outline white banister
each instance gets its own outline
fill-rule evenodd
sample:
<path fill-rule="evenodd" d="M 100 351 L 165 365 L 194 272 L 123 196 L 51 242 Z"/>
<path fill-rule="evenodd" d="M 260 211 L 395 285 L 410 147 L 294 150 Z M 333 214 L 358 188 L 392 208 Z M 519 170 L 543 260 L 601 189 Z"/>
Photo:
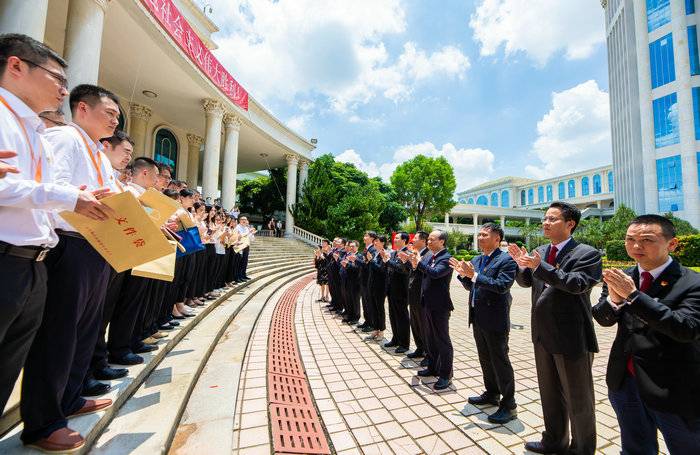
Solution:
<path fill-rule="evenodd" d="M 315 247 L 319 245 L 324 238 L 315 234 L 300 228 L 297 226 L 293 226 L 293 237 L 296 239 L 304 242 Z"/>

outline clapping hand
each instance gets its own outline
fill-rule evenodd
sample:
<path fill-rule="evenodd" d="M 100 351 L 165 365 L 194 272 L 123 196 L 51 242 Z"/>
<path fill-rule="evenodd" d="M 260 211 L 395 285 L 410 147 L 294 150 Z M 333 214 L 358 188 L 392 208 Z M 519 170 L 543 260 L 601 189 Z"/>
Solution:
<path fill-rule="evenodd" d="M 402 263 L 406 263 L 410 258 L 411 255 L 414 255 L 403 251 L 399 251 L 397 254 L 397 256 Z"/>
<path fill-rule="evenodd" d="M 350 262 L 354 263 L 355 262 L 357 258 L 355 254 L 352 254 L 347 257 L 347 258 Z"/>
<path fill-rule="evenodd" d="M 450 266 L 457 272 L 459 276 L 464 277 L 473 278 L 475 274 L 475 270 L 473 264 L 467 261 L 459 261 L 455 258 L 451 258 L 449 262 Z"/>
<path fill-rule="evenodd" d="M 372 256 L 370 252 L 368 251 L 366 254 L 366 258 L 368 262 L 371 262 L 372 260 Z"/>
<path fill-rule="evenodd" d="M 338 260 L 340 256 L 339 253 L 335 252 L 337 253 L 333 253 L 333 256 L 335 260 Z"/>
<path fill-rule="evenodd" d="M 537 268 L 540 264 L 542 259 L 539 253 L 535 250 L 533 250 L 532 254 L 528 254 L 528 253 L 525 247 L 519 247 L 515 244 L 510 243 L 508 247 L 508 251 L 511 256 L 518 265 L 519 267 L 528 268 L 533 270 Z"/>
<path fill-rule="evenodd" d="M 347 267 L 348 261 L 347 259 L 343 259 L 341 262 L 341 264 L 345 269 L 346 265 Z"/>
<path fill-rule="evenodd" d="M 383 260 L 383 262 L 388 262 L 390 258 L 388 251 L 383 249 L 379 252 Z"/>
<path fill-rule="evenodd" d="M 413 269 L 416 269 L 419 261 L 418 255 L 416 255 L 414 254 L 409 257 L 410 262 Z"/>
<path fill-rule="evenodd" d="M 618 304 L 627 299 L 637 288 L 632 278 L 619 269 L 608 269 L 603 271 L 603 281 L 607 284 L 611 302 Z"/>
<path fill-rule="evenodd" d="M 4 178 L 8 173 L 14 173 L 16 174 L 20 172 L 16 166 L 10 165 L 0 161 L 0 178 Z M 16 152 L 12 151 L 0 151 L 0 159 L 4 159 L 11 158 L 17 156 Z"/>

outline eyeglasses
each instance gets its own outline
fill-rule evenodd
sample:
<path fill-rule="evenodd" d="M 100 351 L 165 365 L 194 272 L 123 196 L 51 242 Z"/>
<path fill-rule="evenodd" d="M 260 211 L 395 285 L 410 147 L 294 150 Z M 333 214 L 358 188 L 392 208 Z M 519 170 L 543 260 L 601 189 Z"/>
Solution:
<path fill-rule="evenodd" d="M 20 58 L 19 59 L 23 61 L 29 65 L 40 68 L 46 72 L 52 77 L 59 83 L 62 88 L 67 88 L 68 84 L 67 80 L 64 76 L 49 69 L 32 61 Z"/>
<path fill-rule="evenodd" d="M 554 223 L 560 220 L 562 220 L 562 218 L 551 216 L 545 216 L 542 218 L 542 222 L 545 222 Z"/>

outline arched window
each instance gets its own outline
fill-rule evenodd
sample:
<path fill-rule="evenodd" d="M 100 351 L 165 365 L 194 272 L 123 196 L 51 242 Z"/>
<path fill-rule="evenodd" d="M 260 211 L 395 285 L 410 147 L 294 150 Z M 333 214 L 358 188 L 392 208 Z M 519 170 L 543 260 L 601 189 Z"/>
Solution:
<path fill-rule="evenodd" d="M 476 203 L 478 205 L 482 205 L 487 206 L 488 204 L 488 199 L 486 196 L 482 195 L 478 197 Z"/>
<path fill-rule="evenodd" d="M 576 196 L 576 186 L 575 182 L 573 179 L 569 180 L 567 184 L 568 186 L 568 197 L 571 198 L 575 198 Z"/>
<path fill-rule="evenodd" d="M 174 179 L 177 169 L 178 146 L 177 140 L 172 132 L 166 128 L 162 128 L 157 131 L 155 139 L 154 155 L 154 159 L 156 162 L 160 162 L 170 166 L 173 172 L 173 177 Z"/>
<path fill-rule="evenodd" d="M 528 191 L 528 205 L 530 205 L 534 204 L 534 191 L 531 187 Z"/>
<path fill-rule="evenodd" d="M 614 192 L 614 180 L 613 173 L 614 172 L 610 171 L 608 173 L 608 180 L 609 192 L 612 193 Z"/>
<path fill-rule="evenodd" d="M 521 206 L 525 206 L 526 204 L 526 192 L 525 190 L 521 190 L 520 197 L 520 204 Z"/>
<path fill-rule="evenodd" d="M 466 199 L 464 197 L 460 197 L 458 200 L 458 201 L 460 204 L 464 204 L 466 203 Z"/>
<path fill-rule="evenodd" d="M 589 194 L 589 178 L 587 177 L 583 177 L 582 180 L 582 196 L 588 196 Z"/>
<path fill-rule="evenodd" d="M 540 203 L 544 202 L 544 188 L 543 186 L 539 186 L 538 189 L 538 203 Z"/>
<path fill-rule="evenodd" d="M 546 186 L 546 198 L 547 202 L 551 202 L 553 199 L 553 189 L 551 184 Z"/>
<path fill-rule="evenodd" d="M 495 192 L 491 194 L 491 206 L 498 206 L 498 193 Z"/>
<path fill-rule="evenodd" d="M 598 194 L 602 193 L 602 186 L 601 177 L 598 173 L 593 176 L 593 192 L 594 194 Z"/>
<path fill-rule="evenodd" d="M 501 193 L 501 207 L 507 208 L 510 207 L 509 196 L 509 191 L 504 189 Z"/>
<path fill-rule="evenodd" d="M 472 204 L 473 206 L 474 202 L 474 198 L 470 197 L 467 202 L 467 204 Z"/>
<path fill-rule="evenodd" d="M 562 200 L 566 198 L 565 191 L 565 186 L 564 182 L 559 182 L 558 187 L 558 199 Z"/>

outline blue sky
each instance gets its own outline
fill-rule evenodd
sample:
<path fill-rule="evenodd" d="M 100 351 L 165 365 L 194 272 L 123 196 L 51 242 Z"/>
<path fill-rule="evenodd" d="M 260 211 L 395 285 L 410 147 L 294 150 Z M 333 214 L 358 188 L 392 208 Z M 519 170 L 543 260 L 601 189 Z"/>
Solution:
<path fill-rule="evenodd" d="M 419 153 L 446 157 L 455 167 L 459 190 L 506 175 L 542 178 L 611 162 L 607 85 L 608 81 L 603 12 L 597 0 L 479 0 L 469 1 L 371 0 L 339 1 L 295 0 L 220 0 L 214 3 L 213 20 L 223 29 L 213 37 L 221 48 L 215 53 L 248 90 L 272 112 L 305 137 L 319 139 L 318 153 L 330 153 L 373 174 L 387 179 L 397 164 Z"/>

